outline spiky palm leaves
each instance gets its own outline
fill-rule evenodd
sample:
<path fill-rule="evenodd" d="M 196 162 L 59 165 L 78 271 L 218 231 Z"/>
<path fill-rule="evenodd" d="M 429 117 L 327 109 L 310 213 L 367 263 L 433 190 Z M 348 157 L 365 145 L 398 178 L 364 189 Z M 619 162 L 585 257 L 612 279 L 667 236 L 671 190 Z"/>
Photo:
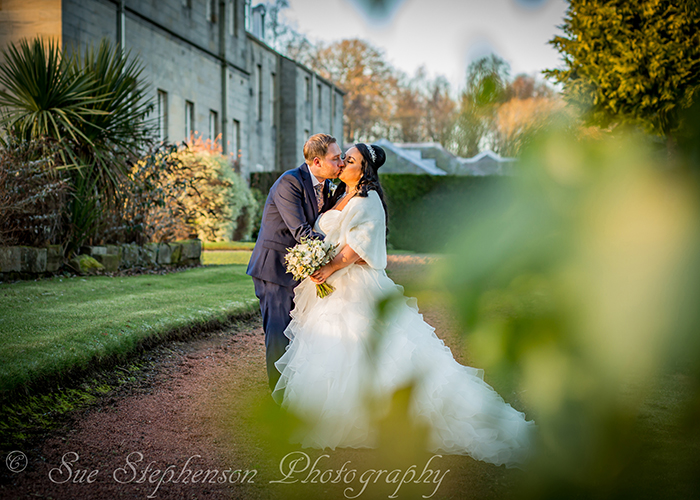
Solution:
<path fill-rule="evenodd" d="M 39 138 L 50 138 L 60 144 L 63 167 L 69 170 L 74 196 L 71 212 L 75 246 L 80 245 L 93 234 L 101 220 L 99 212 L 106 207 L 119 201 L 120 180 L 128 173 L 130 165 L 154 137 L 153 122 L 145 119 L 154 106 L 142 76 L 143 66 L 104 39 L 97 49 L 89 48 L 82 54 L 66 55 L 55 42 L 36 38 L 30 41 L 24 40 L 4 50 L 4 64 L 0 66 L 0 106 L 2 113 L 0 120 L 9 134 L 4 139 L 24 141 Z"/>

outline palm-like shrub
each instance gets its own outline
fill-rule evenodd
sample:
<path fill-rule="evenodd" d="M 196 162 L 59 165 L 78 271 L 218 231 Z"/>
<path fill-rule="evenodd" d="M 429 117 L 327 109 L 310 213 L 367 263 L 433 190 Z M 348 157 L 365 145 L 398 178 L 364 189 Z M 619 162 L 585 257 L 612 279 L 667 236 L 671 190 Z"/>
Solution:
<path fill-rule="evenodd" d="M 37 38 L 30 42 L 22 39 L 18 45 L 11 44 L 3 51 L 5 62 L 0 67 L 0 82 L 5 89 L 0 91 L 0 105 L 3 109 L 2 122 L 21 140 L 43 137 L 51 137 L 59 141 L 68 140 L 90 142 L 83 132 L 86 121 L 99 112 L 92 108 L 104 96 L 95 94 L 94 79 L 85 72 L 76 74 L 70 60 L 65 59 L 59 47 L 52 41 L 47 41 Z"/>
<path fill-rule="evenodd" d="M 104 214 L 121 203 L 119 187 L 136 161 L 154 138 L 153 122 L 146 119 L 153 106 L 147 87 L 141 76 L 143 66 L 104 40 L 97 49 L 88 48 L 83 55 L 67 56 L 54 42 L 36 38 L 31 41 L 24 40 L 4 50 L 5 63 L 0 68 L 0 83 L 6 90 L 0 90 L 1 122 L 13 136 L 25 140 L 51 138 L 60 145 L 60 167 L 68 170 L 71 181 L 72 197 L 70 208 L 70 220 L 73 248 L 96 238 L 104 222 Z"/>
<path fill-rule="evenodd" d="M 155 122 L 145 118 L 153 109 L 152 99 L 148 95 L 148 86 L 141 77 L 144 68 L 138 61 L 123 55 L 118 47 L 112 48 L 105 38 L 101 43 L 96 52 L 90 48 L 86 49 L 83 56 L 77 56 L 72 59 L 69 71 L 76 75 L 87 74 L 91 79 L 94 94 L 101 96 L 86 105 L 91 114 L 90 119 L 85 121 L 82 129 L 83 135 L 88 141 L 83 150 L 89 160 L 95 163 L 95 174 L 99 188 L 110 195 L 116 194 L 115 189 L 121 177 L 130 171 L 130 166 L 146 151 L 147 147 L 155 138 Z"/>

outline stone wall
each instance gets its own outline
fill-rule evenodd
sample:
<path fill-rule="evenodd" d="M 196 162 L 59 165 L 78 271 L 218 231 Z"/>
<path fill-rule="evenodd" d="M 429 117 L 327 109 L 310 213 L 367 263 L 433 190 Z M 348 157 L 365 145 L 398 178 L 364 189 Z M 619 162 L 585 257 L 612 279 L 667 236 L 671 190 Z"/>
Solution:
<path fill-rule="evenodd" d="M 65 271 L 81 274 L 87 274 L 94 270 L 113 272 L 124 269 L 169 266 L 195 266 L 201 264 L 202 242 L 197 239 L 166 243 L 154 243 L 141 246 L 134 244 L 94 246 L 82 247 L 80 253 L 70 259 L 64 259 L 62 248 L 58 245 L 53 245 L 43 248 L 37 248 L 20 246 L 12 247 L 0 247 L 0 280 L 18 277 L 29 277 L 47 275 Z"/>
<path fill-rule="evenodd" d="M 10 43 L 16 43 L 25 38 L 32 38 L 38 35 L 61 43 L 62 36 L 61 13 L 61 0 L 3 0 L 0 5 L 0 47 L 4 48 Z"/>

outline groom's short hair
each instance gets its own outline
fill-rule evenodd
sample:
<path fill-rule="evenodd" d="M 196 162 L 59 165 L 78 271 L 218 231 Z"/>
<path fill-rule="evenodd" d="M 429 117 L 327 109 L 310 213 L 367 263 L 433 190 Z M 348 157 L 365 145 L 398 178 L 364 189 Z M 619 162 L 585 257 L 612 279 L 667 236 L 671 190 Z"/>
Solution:
<path fill-rule="evenodd" d="M 312 162 L 315 157 L 324 158 L 327 153 L 329 145 L 336 142 L 336 138 L 324 133 L 320 133 L 312 136 L 308 139 L 304 145 L 303 150 L 304 157 L 307 163 L 308 164 Z"/>

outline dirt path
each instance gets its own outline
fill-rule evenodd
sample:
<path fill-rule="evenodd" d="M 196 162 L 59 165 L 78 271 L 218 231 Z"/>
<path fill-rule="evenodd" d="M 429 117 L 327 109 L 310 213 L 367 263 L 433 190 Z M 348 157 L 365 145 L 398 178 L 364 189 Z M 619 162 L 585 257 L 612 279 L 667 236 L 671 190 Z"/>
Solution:
<path fill-rule="evenodd" d="M 192 499 L 355 498 L 386 498 L 394 493 L 396 498 L 416 498 L 436 492 L 431 498 L 504 498 L 523 473 L 457 456 L 433 457 L 406 447 L 412 431 L 405 429 L 405 441 L 396 425 L 391 431 L 400 437 L 379 450 L 303 450 L 284 444 L 289 426 L 269 396 L 264 367 L 264 338 L 258 319 L 231 331 L 218 332 L 200 340 L 172 343 L 157 350 L 157 369 L 143 376 L 138 385 L 124 394 L 113 395 L 76 416 L 68 432 L 48 438 L 29 458 L 27 469 L 13 476 L 14 481 L 0 487 L 0 498 L 103 499 Z M 376 469 L 400 470 L 407 474 L 411 464 L 416 471 L 439 470 L 429 482 L 404 484 L 398 491 L 395 483 L 360 481 L 360 476 Z M 433 304 L 421 311 L 462 362 L 456 329 L 444 307 Z M 398 283 L 423 272 L 423 261 L 417 257 L 394 258 L 388 271 Z M 283 481 L 283 472 L 293 458 L 310 461 L 304 474 Z M 317 476 L 308 475 L 316 462 Z M 354 477 L 345 472 L 349 469 L 356 469 Z"/>

